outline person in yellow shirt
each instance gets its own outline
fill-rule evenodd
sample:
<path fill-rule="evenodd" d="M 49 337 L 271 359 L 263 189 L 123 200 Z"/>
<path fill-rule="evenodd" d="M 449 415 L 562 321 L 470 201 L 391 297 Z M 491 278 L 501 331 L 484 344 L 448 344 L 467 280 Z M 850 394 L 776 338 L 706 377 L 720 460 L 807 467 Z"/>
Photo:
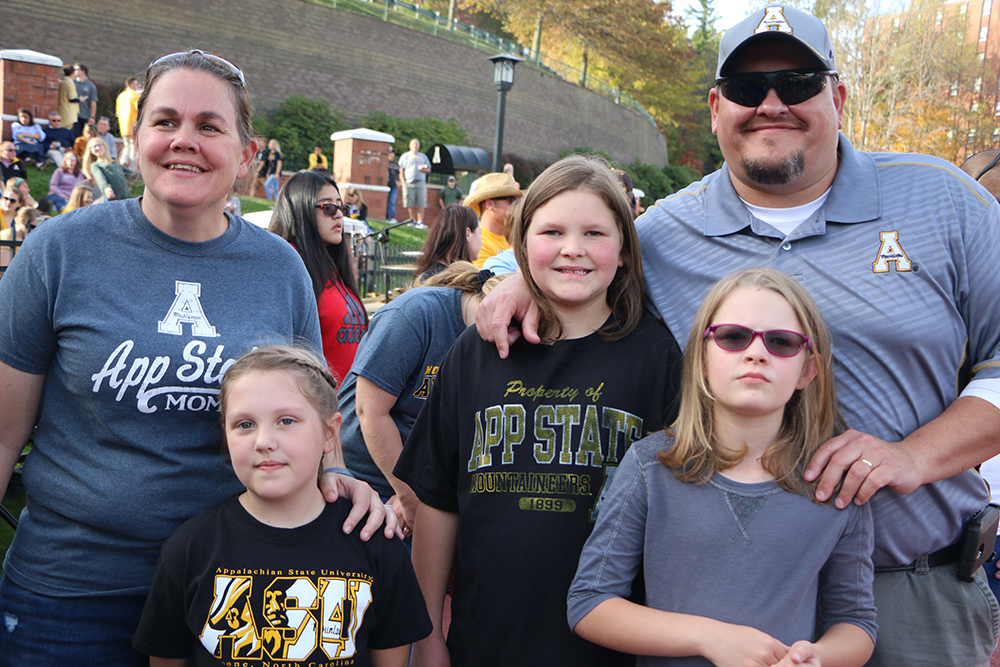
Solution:
<path fill-rule="evenodd" d="M 135 150 L 133 138 L 133 128 L 137 115 L 137 106 L 143 85 L 135 77 L 131 77 L 126 80 L 124 89 L 116 99 L 116 113 L 124 146 L 118 161 L 127 168 L 134 169 L 135 159 Z"/>
<path fill-rule="evenodd" d="M 478 186 L 474 193 L 465 198 L 464 205 L 473 209 L 479 217 L 482 230 L 482 244 L 478 258 L 473 262 L 480 270 L 488 258 L 511 247 L 504 235 L 504 221 L 508 208 L 523 195 L 512 176 L 506 173 L 489 173 L 478 179 Z"/>
<path fill-rule="evenodd" d="M 328 171 L 328 162 L 327 158 L 323 153 L 321 145 L 317 144 L 313 153 L 309 155 L 309 169 L 311 170 L 320 169 L 324 171 Z"/>

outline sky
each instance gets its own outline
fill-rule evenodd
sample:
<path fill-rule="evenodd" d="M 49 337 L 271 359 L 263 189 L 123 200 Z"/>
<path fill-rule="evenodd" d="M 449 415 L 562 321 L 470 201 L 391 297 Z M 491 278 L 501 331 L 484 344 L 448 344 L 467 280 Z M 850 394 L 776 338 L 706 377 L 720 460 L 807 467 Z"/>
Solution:
<path fill-rule="evenodd" d="M 746 10 L 752 4 L 744 0 L 715 0 L 716 12 L 720 17 L 714 26 L 721 31 L 727 30 L 740 20 L 746 16 Z M 687 8 L 699 6 L 697 0 L 673 0 L 674 13 L 684 18 L 689 28 L 689 32 L 693 31 L 694 25 L 685 13 Z"/>

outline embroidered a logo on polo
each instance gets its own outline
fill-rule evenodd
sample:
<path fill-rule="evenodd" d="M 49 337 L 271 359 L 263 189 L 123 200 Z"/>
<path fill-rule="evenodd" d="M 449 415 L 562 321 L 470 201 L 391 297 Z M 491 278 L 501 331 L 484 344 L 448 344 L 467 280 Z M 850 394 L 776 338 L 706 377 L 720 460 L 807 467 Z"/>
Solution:
<path fill-rule="evenodd" d="M 784 16 L 782 7 L 778 6 L 765 8 L 765 15 L 754 31 L 754 35 L 765 32 L 780 32 L 792 34 L 793 30 Z"/>
<path fill-rule="evenodd" d="M 908 272 L 912 270 L 912 264 L 901 245 L 896 231 L 880 232 L 881 242 L 876 259 L 872 265 L 874 273 L 886 273 L 890 271 L 890 263 L 894 264 L 896 272 Z"/>
<path fill-rule="evenodd" d="M 163 320 L 159 321 L 157 329 L 159 333 L 175 335 L 183 335 L 183 324 L 188 323 L 191 328 L 191 335 L 201 337 L 215 337 L 219 335 L 216 331 L 215 327 L 210 324 L 200 302 L 200 283 L 188 282 L 177 280 L 175 284 L 175 298 Z"/>

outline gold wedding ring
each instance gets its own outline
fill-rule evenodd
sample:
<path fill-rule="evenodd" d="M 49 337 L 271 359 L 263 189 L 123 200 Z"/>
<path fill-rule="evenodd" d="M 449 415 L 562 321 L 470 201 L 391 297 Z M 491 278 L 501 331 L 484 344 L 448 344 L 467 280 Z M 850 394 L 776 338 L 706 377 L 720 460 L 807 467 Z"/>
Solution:
<path fill-rule="evenodd" d="M 858 460 L 863 463 L 869 466 L 870 470 L 873 470 L 875 466 L 868 460 L 864 458 L 859 458 Z"/>

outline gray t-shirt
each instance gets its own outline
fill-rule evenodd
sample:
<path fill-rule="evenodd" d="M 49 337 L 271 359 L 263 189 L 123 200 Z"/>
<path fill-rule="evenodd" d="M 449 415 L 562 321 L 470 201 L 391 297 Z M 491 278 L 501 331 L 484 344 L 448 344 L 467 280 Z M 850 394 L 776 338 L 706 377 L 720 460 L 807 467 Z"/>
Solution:
<path fill-rule="evenodd" d="M 683 483 L 655 458 L 658 451 L 673 444 L 661 431 L 633 444 L 618 468 L 593 531 L 582 552 L 577 573 L 568 592 L 568 618 L 571 629 L 602 601 L 617 597 L 627 598 L 641 562 L 645 576 L 645 607 L 712 618 L 720 621 L 754 627 L 789 645 L 800 639 L 813 640 L 834 624 L 851 623 L 876 636 L 872 559 L 873 533 L 871 513 L 868 504 L 842 510 L 781 489 L 774 481 L 745 485 L 715 473 L 706 484 Z M 639 657 L 636 665 L 669 665 L 673 667 L 708 667 L 712 663 L 701 657 L 667 658 Z M 817 599 L 823 625 L 817 629 Z"/>
<path fill-rule="evenodd" d="M 415 155 L 411 152 L 406 152 L 399 160 L 399 166 L 403 173 L 403 180 L 407 183 L 426 182 L 426 173 L 418 170 L 419 166 L 431 167 L 430 163 L 426 155 L 419 152 Z"/>
<path fill-rule="evenodd" d="M 96 85 L 89 77 L 86 81 L 74 81 L 76 87 L 79 106 L 78 115 L 78 120 L 88 120 L 91 116 L 91 108 L 90 103 L 98 101 L 98 93 Z"/>
<path fill-rule="evenodd" d="M 300 340 L 321 348 L 315 297 L 300 258 L 289 244 L 241 219 L 230 216 L 227 232 L 203 243 L 185 242 L 161 232 L 146 219 L 136 198 L 78 209 L 32 231 L 0 283 L 0 360 L 23 372 L 46 375 L 34 443 L 23 470 L 29 500 L 5 564 L 5 574 L 18 584 L 37 593 L 59 596 L 144 593 L 150 582 L 161 544 L 182 522 L 241 489 L 222 448 L 217 395 L 221 375 L 240 354 L 264 342 Z"/>
<path fill-rule="evenodd" d="M 399 397 L 390 413 L 401 435 L 401 441 L 405 442 L 437 376 L 439 366 L 453 343 L 466 327 L 461 314 L 461 290 L 442 287 L 422 287 L 407 291 L 376 312 L 358 348 L 350 374 L 344 379 L 339 392 L 340 410 L 344 416 L 341 437 L 346 466 L 360 479 L 368 483 L 384 498 L 391 497 L 395 493 L 373 460 L 366 446 L 355 411 L 356 401 L 356 380 L 359 375 L 389 393 Z"/>

